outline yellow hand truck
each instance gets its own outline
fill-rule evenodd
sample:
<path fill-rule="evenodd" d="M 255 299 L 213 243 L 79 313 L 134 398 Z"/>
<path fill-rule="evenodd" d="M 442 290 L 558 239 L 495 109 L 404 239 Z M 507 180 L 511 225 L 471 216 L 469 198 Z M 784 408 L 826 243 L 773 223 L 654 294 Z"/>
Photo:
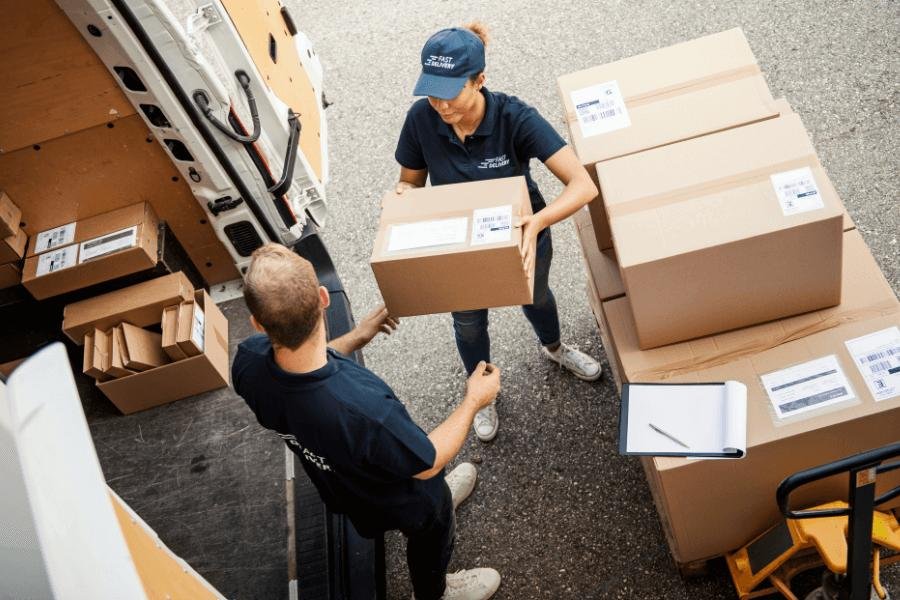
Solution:
<path fill-rule="evenodd" d="M 805 596 L 805 600 L 887 600 L 891 598 L 880 582 L 880 567 L 900 561 L 900 525 L 893 512 L 875 510 L 900 495 L 900 485 L 875 497 L 877 475 L 900 468 L 900 461 L 888 462 L 900 456 L 900 442 L 793 474 L 782 481 L 776 492 L 776 500 L 785 519 L 725 558 L 740 600 L 747 600 L 778 593 L 788 600 L 799 600 L 791 589 L 791 578 L 804 571 L 825 565 L 821 585 Z M 849 474 L 848 502 L 836 501 L 801 510 L 790 509 L 790 495 L 802 486 L 843 473 Z"/>

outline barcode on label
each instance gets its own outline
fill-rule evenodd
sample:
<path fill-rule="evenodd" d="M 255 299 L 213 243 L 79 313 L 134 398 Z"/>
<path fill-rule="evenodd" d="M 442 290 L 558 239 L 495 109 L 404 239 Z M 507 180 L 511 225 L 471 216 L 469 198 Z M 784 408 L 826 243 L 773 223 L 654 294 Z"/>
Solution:
<path fill-rule="evenodd" d="M 890 363 L 887 361 L 881 361 L 868 365 L 872 373 L 876 374 L 884 371 L 888 371 L 891 367 Z"/>
<path fill-rule="evenodd" d="M 137 237 L 137 227 L 129 227 L 129 228 L 106 235 L 101 237 L 86 241 L 81 244 L 81 251 L 80 262 L 83 262 L 110 254 L 126 248 L 130 248 L 135 245 Z"/>
<path fill-rule="evenodd" d="M 41 276 L 56 272 L 70 267 L 75 265 L 77 256 L 77 244 L 69 246 L 43 253 L 39 256 L 35 276 Z"/>
<path fill-rule="evenodd" d="M 870 362 L 883 359 L 900 354 L 900 349 L 889 348 L 881 352 L 874 353 L 866 356 L 859 359 L 861 363 Z"/>
<path fill-rule="evenodd" d="M 894 326 L 853 339 L 844 342 L 860 373 L 864 378 L 876 402 L 900 396 L 900 328 Z"/>

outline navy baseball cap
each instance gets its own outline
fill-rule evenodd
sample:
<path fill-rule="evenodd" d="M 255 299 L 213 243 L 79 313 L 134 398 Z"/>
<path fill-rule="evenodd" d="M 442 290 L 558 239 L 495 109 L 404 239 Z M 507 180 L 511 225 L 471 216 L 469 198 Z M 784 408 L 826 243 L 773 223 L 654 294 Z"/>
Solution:
<path fill-rule="evenodd" d="M 431 36 L 425 44 L 421 52 L 422 72 L 413 91 L 413 96 L 429 96 L 447 100 L 455 98 L 461 91 L 470 77 L 483 71 L 485 67 L 485 58 L 484 45 L 479 37 L 469 30 L 460 28 L 448 28 L 440 31 Z"/>

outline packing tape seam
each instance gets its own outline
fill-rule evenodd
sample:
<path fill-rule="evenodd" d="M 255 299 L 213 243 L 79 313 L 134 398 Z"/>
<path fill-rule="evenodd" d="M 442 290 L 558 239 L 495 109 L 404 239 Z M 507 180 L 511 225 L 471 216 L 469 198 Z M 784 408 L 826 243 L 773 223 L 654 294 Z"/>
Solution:
<path fill-rule="evenodd" d="M 674 204 L 689 198 L 721 192 L 730 189 L 752 184 L 764 182 L 774 174 L 806 167 L 824 172 L 818 159 L 814 153 L 799 158 L 740 173 L 656 194 L 641 197 L 614 204 L 606 204 L 605 208 L 610 219 Z"/>
<path fill-rule="evenodd" d="M 744 79 L 754 77 L 762 73 L 757 63 L 740 67 L 675 84 L 640 94 L 623 97 L 624 104 L 628 110 L 681 95 L 698 91 Z M 566 115 L 568 123 L 577 123 L 578 119 L 574 110 L 567 110 Z"/>
<path fill-rule="evenodd" d="M 774 336 L 772 342 L 754 343 L 705 359 L 696 357 L 671 363 L 660 368 L 640 371 L 629 374 L 629 381 L 658 381 L 722 365 L 776 348 L 787 343 L 835 328 L 842 325 L 857 322 L 865 319 L 900 314 L 900 304 L 894 298 L 870 306 L 866 308 L 823 319 L 816 323 Z"/>

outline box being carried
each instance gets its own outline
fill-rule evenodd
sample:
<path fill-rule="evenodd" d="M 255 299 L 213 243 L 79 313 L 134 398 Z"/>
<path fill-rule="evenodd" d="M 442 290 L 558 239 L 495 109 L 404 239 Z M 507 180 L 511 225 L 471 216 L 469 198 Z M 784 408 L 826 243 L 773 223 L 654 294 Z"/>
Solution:
<path fill-rule="evenodd" d="M 631 303 L 640 347 L 647 349 L 839 304 L 841 295 L 841 248 L 845 209 L 821 164 L 798 115 L 789 115 L 600 163 L 597 167 L 624 284 Z"/>
<path fill-rule="evenodd" d="M 517 225 L 518 218 L 532 214 L 529 195 L 523 176 L 407 190 L 402 196 L 391 192 L 384 197 L 381 217 L 370 264 L 389 312 L 398 317 L 506 306 L 531 304 L 533 296 L 533 272 L 526 272 L 523 266 L 521 229 Z"/>
<path fill-rule="evenodd" d="M 152 268 L 157 264 L 159 239 L 158 220 L 149 203 L 143 202 L 67 224 L 36 234 L 30 241 L 23 274 L 23 285 L 38 300 L 86 287 L 98 283 Z"/>
<path fill-rule="evenodd" d="M 611 343 L 606 349 L 620 369 L 620 376 L 630 382 L 690 383 L 735 380 L 747 385 L 747 457 L 738 461 L 712 461 L 665 457 L 648 458 L 642 461 L 675 560 L 684 563 L 708 559 L 740 547 L 781 518 L 773 495 L 780 481 L 791 473 L 896 441 L 900 425 L 900 304 L 857 230 L 844 233 L 842 303 L 837 306 L 742 329 L 649 350 L 640 350 L 627 296 L 602 303 Z M 795 505 L 809 506 L 846 497 L 846 477 L 826 479 L 803 490 Z M 879 493 L 897 484 L 900 472 L 880 478 Z"/>
<path fill-rule="evenodd" d="M 777 116 L 778 112 L 755 58 L 741 29 L 734 29 L 559 77 L 558 86 L 572 143 L 578 157 L 593 179 L 595 163 Z M 602 198 L 597 198 L 589 204 L 598 244 L 602 250 L 612 245 Z"/>

